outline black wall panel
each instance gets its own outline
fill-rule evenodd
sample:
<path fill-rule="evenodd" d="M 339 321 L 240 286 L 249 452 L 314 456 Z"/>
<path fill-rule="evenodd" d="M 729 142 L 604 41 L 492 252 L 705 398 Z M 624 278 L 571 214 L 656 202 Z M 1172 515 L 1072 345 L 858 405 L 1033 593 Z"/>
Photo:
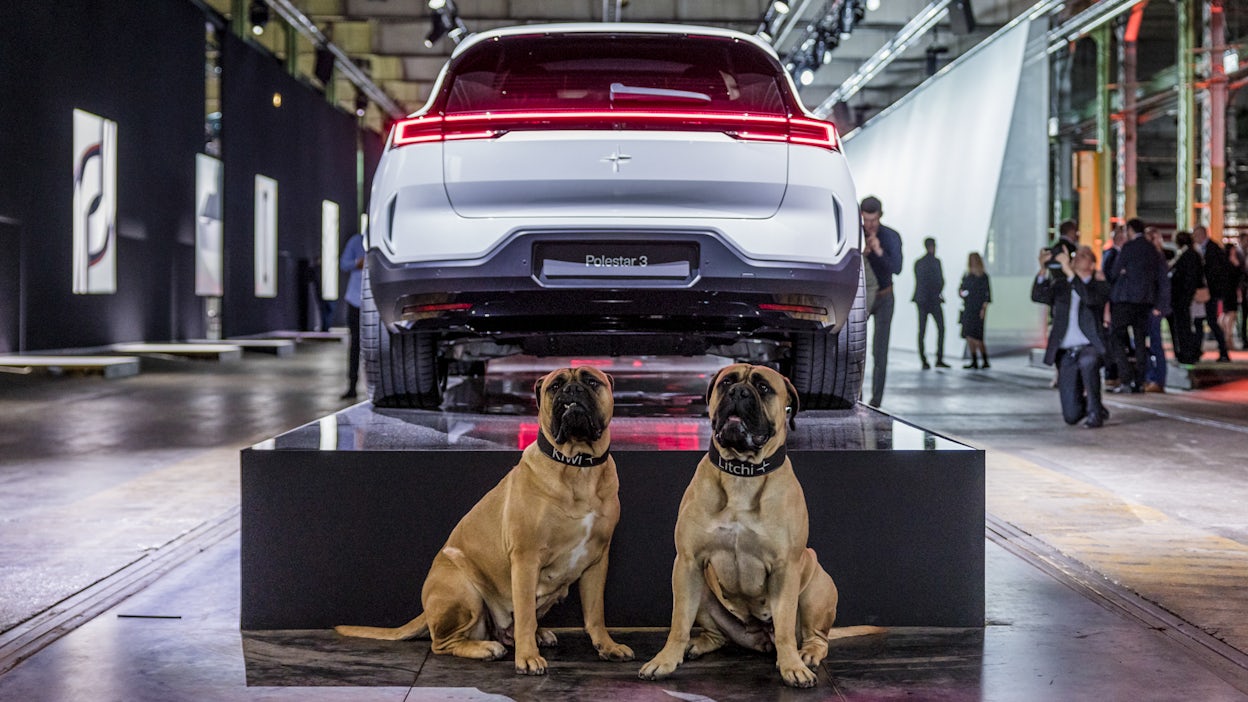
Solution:
<path fill-rule="evenodd" d="M 105 3 L 86 0 L 65 0 L 54 3 L 0 3 L 0 216 L 21 223 L 26 350 L 91 347 L 119 341 L 174 337 L 189 282 L 171 277 L 179 232 L 194 231 L 194 156 L 203 142 L 204 82 L 204 16 L 193 4 L 180 2 Z M 118 122 L 117 254 L 118 290 L 112 295 L 72 295 L 72 111 L 76 107 Z"/>
<path fill-rule="evenodd" d="M 243 335 L 302 327 L 300 263 L 313 260 L 320 252 L 322 199 L 337 202 L 340 208 L 340 236 L 343 242 L 357 228 L 356 157 L 356 120 L 328 104 L 323 97 L 287 74 L 277 59 L 253 49 L 237 37 L 227 35 L 222 52 L 222 146 L 225 174 L 224 225 L 226 272 L 222 319 L 225 335 Z M 278 297 L 256 298 L 254 292 L 254 186 L 257 173 L 278 181 Z M 281 94 L 281 106 L 274 105 L 274 94 Z"/>
<path fill-rule="evenodd" d="M 83 349 L 124 341 L 181 339 L 204 336 L 203 301 L 194 295 L 195 156 L 204 149 L 205 13 L 189 0 L 108 4 L 97 0 L 64 0 L 56 3 L 0 2 L 0 221 L 8 222 L 9 240 L 20 230 L 19 243 L 5 242 L 6 274 L 21 271 L 22 300 L 0 305 L 0 323 L 8 350 Z M 224 334 L 249 334 L 300 326 L 298 264 L 319 255 L 322 199 L 339 203 L 342 240 L 357 229 L 356 119 L 330 106 L 318 92 L 288 75 L 274 57 L 230 35 L 223 35 L 222 70 L 225 265 Z M 77 107 L 118 123 L 117 293 L 108 295 L 72 294 L 72 113 Z M 279 295 L 274 300 L 253 297 L 253 186 L 256 172 L 278 180 Z M 363 134 L 369 180 L 380 152 L 380 136 Z M 25 347 L 15 349 L 19 320 Z M 273 93 L 283 94 L 282 108 L 273 108 Z"/>

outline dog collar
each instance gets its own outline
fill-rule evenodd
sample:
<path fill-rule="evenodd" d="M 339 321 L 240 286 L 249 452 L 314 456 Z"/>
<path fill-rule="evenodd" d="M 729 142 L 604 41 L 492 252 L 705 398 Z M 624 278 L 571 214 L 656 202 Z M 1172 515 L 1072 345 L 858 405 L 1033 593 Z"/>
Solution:
<path fill-rule="evenodd" d="M 709 448 L 708 454 L 712 463 L 721 471 L 739 477 L 754 477 L 764 475 L 780 468 L 784 464 L 786 457 L 786 449 L 782 444 L 777 451 L 759 463 L 753 463 L 725 458 L 718 451 L 713 442 Z"/>
<path fill-rule="evenodd" d="M 596 457 L 588 453 L 581 453 L 570 456 L 561 452 L 546 438 L 545 434 L 539 430 L 536 442 L 541 453 L 559 462 L 576 467 L 591 467 L 603 464 L 609 458 L 609 448 L 601 455 Z"/>

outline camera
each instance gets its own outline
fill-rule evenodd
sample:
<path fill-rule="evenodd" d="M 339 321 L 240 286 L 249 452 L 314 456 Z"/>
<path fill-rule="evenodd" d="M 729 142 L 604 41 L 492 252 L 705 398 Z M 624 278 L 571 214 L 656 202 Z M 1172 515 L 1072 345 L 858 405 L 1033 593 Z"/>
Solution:
<path fill-rule="evenodd" d="M 1062 267 L 1061 263 L 1056 259 L 1056 255 L 1061 249 L 1056 248 L 1049 250 L 1049 257 L 1045 265 L 1048 270 L 1053 271 L 1060 271 Z"/>

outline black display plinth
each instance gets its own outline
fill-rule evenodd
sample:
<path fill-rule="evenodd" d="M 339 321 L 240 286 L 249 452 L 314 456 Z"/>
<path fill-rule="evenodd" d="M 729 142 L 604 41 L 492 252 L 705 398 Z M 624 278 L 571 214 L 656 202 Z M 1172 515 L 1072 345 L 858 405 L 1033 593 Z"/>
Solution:
<path fill-rule="evenodd" d="M 420 588 L 432 559 L 459 518 L 515 464 L 521 447 L 535 440 L 536 418 L 375 409 L 366 402 L 242 451 L 242 582 L 241 629 L 317 629 L 342 624 L 397 626 L 421 612 Z M 984 454 L 861 405 L 845 412 L 802 412 L 787 444 L 810 511 L 810 543 L 840 589 L 839 625 L 979 627 L 984 621 Z M 613 451 L 619 475 L 622 516 L 611 547 L 606 609 L 609 627 L 664 627 L 670 623 L 670 570 L 674 557 L 673 532 L 680 499 L 709 441 L 709 420 L 699 417 L 617 417 L 612 423 Z M 543 618 L 545 626 L 580 626 L 580 610 L 574 596 Z"/>

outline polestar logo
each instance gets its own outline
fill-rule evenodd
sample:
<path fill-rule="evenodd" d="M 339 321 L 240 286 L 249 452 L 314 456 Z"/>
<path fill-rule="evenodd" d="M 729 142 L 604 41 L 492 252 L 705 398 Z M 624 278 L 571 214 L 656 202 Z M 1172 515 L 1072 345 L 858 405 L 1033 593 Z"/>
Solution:
<path fill-rule="evenodd" d="M 605 157 L 601 160 L 605 162 L 610 162 L 612 165 L 613 172 L 618 173 L 622 162 L 630 161 L 632 157 L 629 155 L 620 153 L 618 145 L 616 149 L 610 156 Z"/>

